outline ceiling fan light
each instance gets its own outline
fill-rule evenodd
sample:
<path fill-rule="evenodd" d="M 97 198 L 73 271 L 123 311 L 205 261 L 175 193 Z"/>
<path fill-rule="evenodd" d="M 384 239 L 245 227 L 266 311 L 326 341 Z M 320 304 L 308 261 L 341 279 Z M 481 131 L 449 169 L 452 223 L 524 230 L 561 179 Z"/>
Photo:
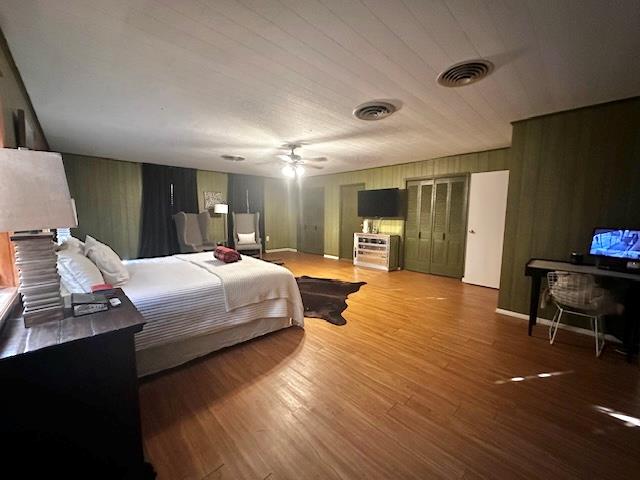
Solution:
<path fill-rule="evenodd" d="M 296 173 L 296 170 L 290 165 L 285 165 L 282 169 L 282 174 L 286 177 L 291 178 L 295 177 Z"/>
<path fill-rule="evenodd" d="M 295 170 L 295 174 L 298 176 L 303 176 L 305 172 L 305 170 L 303 166 L 301 165 L 296 165 Z"/>

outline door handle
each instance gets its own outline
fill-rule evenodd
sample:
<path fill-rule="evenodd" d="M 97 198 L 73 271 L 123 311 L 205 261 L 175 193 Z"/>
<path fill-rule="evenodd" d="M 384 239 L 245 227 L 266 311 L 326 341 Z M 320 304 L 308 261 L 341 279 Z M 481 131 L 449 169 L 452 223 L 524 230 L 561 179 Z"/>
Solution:
<path fill-rule="evenodd" d="M 418 239 L 421 239 L 421 232 L 419 232 L 418 237 Z"/>
<path fill-rule="evenodd" d="M 474 231 L 476 230 L 471 229 L 468 231 L 468 233 L 473 234 L 477 233 Z"/>
<path fill-rule="evenodd" d="M 443 231 L 442 240 L 445 240 L 445 237 L 446 235 Z"/>

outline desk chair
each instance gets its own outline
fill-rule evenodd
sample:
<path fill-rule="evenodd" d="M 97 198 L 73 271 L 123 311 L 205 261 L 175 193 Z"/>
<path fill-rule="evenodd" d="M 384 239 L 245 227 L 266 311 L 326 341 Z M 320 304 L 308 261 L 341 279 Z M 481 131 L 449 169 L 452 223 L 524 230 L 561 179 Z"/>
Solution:
<path fill-rule="evenodd" d="M 560 321 L 565 313 L 591 318 L 591 327 L 594 332 L 596 357 L 600 356 L 605 343 L 602 316 L 609 314 L 621 314 L 623 307 L 617 303 L 609 291 L 597 285 L 594 275 L 556 271 L 547 273 L 550 297 L 558 309 L 549 328 L 549 336 L 550 344 L 554 343 Z"/>

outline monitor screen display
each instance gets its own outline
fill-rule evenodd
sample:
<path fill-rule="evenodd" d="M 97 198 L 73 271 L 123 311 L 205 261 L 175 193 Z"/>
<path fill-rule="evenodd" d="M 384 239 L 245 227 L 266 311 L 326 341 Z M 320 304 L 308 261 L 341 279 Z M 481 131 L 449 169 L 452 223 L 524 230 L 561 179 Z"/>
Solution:
<path fill-rule="evenodd" d="M 591 255 L 633 260 L 640 260 L 640 230 L 611 229 L 609 228 L 596 228 L 593 234 L 590 249 Z"/>

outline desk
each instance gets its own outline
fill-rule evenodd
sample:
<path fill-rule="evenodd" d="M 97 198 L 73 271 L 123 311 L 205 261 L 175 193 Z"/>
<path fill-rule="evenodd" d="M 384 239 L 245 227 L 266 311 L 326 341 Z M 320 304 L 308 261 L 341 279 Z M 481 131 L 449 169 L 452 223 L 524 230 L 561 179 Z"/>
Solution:
<path fill-rule="evenodd" d="M 528 335 L 531 336 L 533 328 L 536 324 L 537 314 L 540 297 L 541 278 L 546 277 L 548 272 L 557 271 L 562 271 L 576 273 L 591 274 L 595 276 L 621 279 L 633 282 L 637 285 L 640 285 L 640 274 L 611 270 L 602 269 L 593 265 L 577 264 L 573 264 L 569 262 L 539 259 L 532 259 L 526 264 L 525 271 L 525 276 L 530 276 L 532 281 L 531 288 L 528 331 Z M 633 343 L 637 334 L 631 330 L 625 343 L 629 353 L 633 353 Z"/>
<path fill-rule="evenodd" d="M 94 479 L 153 478 L 153 470 L 144 460 L 140 424 L 134 334 L 143 329 L 144 319 L 122 291 L 118 290 L 121 306 L 107 311 L 75 318 L 67 316 L 64 320 L 44 323 L 26 329 L 19 314 L 8 318 L 0 334 L 0 377 L 2 381 L 0 400 L 0 442 L 3 452 L 3 469 L 19 472 L 30 478 L 89 478 Z"/>

